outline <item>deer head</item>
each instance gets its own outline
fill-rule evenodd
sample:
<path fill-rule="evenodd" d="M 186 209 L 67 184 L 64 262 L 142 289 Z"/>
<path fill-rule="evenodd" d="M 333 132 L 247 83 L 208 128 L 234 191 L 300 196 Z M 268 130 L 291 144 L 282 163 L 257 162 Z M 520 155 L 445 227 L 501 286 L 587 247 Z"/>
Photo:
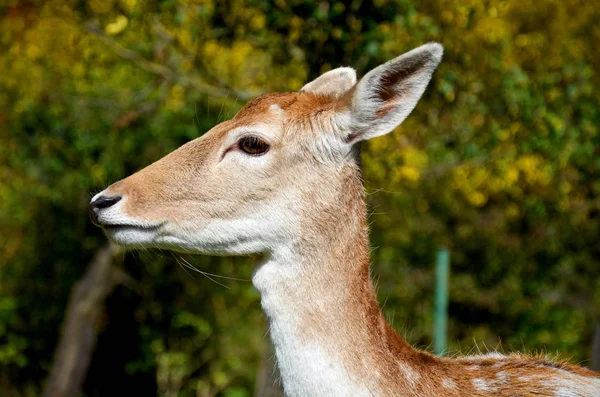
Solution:
<path fill-rule="evenodd" d="M 405 119 L 418 102 L 442 56 L 442 45 L 431 43 L 413 50 L 372 70 L 357 83 L 355 70 L 345 67 L 329 71 L 306 85 L 298 92 L 262 95 L 249 103 L 232 119 L 218 125 L 205 134 L 131 176 L 113 184 L 93 198 L 90 204 L 90 212 L 93 222 L 104 228 L 109 238 L 122 245 L 132 247 L 156 247 L 207 254 L 236 255 L 271 251 L 282 246 L 288 246 L 313 228 L 328 229 L 327 219 L 338 224 L 339 218 L 327 215 L 336 212 L 351 218 L 344 196 L 361 194 L 360 172 L 355 157 L 355 143 L 389 133 Z"/>

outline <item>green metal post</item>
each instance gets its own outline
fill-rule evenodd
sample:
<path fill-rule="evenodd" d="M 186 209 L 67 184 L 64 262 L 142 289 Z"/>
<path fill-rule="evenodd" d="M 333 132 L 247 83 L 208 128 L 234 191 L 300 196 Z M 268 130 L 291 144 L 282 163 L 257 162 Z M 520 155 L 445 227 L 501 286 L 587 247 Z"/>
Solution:
<path fill-rule="evenodd" d="M 448 286 L 450 263 L 450 254 L 448 248 L 442 247 L 437 251 L 436 258 L 436 268 L 435 299 L 433 341 L 434 352 L 438 355 L 444 355 L 446 351 L 447 329 Z"/>

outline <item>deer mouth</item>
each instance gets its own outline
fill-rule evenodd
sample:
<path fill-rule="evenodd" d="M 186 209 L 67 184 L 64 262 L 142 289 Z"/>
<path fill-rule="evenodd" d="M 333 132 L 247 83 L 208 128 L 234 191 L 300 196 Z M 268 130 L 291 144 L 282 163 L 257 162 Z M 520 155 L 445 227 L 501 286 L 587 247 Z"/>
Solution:
<path fill-rule="evenodd" d="M 134 224 L 125 223 L 121 224 L 100 224 L 109 239 L 116 243 L 125 247 L 152 247 L 156 245 L 157 239 L 161 235 L 160 231 L 164 223 L 154 224 Z"/>
<path fill-rule="evenodd" d="M 162 223 L 154 225 L 144 225 L 122 224 L 100 224 L 99 226 L 108 231 L 129 230 L 152 231 L 156 231 L 164 224 Z"/>

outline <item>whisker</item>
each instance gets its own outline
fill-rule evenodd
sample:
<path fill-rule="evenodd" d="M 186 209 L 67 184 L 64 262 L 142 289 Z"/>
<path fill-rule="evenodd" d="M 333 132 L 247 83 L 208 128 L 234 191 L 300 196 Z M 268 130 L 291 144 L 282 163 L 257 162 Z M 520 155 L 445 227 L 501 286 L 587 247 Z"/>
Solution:
<path fill-rule="evenodd" d="M 186 273 L 187 274 L 193 279 L 194 279 L 193 275 L 187 270 L 185 266 L 180 262 L 178 258 L 174 256 L 175 259 L 177 263 Z"/>
<path fill-rule="evenodd" d="M 208 279 L 215 283 L 228 289 L 230 289 L 230 287 L 226 285 L 215 280 L 207 274 L 204 272 L 198 269 L 192 265 L 182 257 L 178 258 L 184 263 L 182 263 L 178 261 L 178 263 L 184 267 L 195 272 L 197 272 L 201 274 Z"/>
<path fill-rule="evenodd" d="M 192 265 L 189 261 L 185 260 L 183 257 L 179 257 L 183 260 L 196 271 L 213 277 L 230 280 L 247 282 L 251 282 L 251 280 L 249 279 L 245 279 L 226 276 L 219 275 L 204 271 L 201 270 Z"/>

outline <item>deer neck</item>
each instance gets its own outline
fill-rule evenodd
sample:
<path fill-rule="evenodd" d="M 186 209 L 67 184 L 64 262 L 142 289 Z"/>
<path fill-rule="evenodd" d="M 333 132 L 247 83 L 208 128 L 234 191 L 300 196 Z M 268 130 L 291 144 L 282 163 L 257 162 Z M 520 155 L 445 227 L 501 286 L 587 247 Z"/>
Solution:
<path fill-rule="evenodd" d="M 276 248 L 254 274 L 253 281 L 261 296 L 261 303 L 269 321 L 270 331 L 287 396 L 338 396 L 383 395 L 382 391 L 394 368 L 398 368 L 398 359 L 410 361 L 415 351 L 395 333 L 385 320 L 378 306 L 374 289 L 369 277 L 369 244 L 364 189 L 357 175 L 355 180 L 345 181 L 346 190 L 340 190 L 332 206 L 325 206 L 322 211 L 308 211 L 304 232 L 296 243 Z M 414 375 L 408 371 L 407 376 Z"/>

